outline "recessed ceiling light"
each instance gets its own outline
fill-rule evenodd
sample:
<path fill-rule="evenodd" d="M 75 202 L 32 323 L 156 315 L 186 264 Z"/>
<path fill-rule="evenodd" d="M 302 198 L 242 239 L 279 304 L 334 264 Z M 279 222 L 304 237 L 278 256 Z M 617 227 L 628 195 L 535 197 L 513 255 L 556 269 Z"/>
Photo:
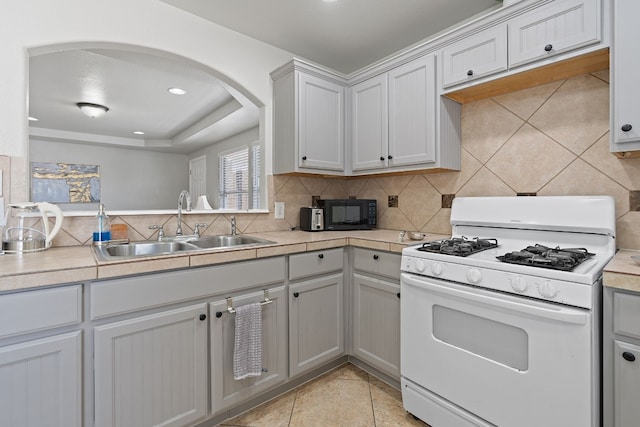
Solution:
<path fill-rule="evenodd" d="M 36 117 L 29 116 L 28 119 L 30 121 L 37 121 L 40 119 L 34 118 Z"/>
<path fill-rule="evenodd" d="M 79 109 L 87 116 L 93 118 L 97 118 L 102 116 L 109 111 L 108 107 L 98 104 L 82 102 L 76 104 Z"/>
<path fill-rule="evenodd" d="M 143 135 L 146 134 L 142 131 L 133 131 L 133 134 L 139 135 Z"/>
<path fill-rule="evenodd" d="M 323 0 L 321 1 L 328 3 L 335 2 L 338 0 Z"/>
<path fill-rule="evenodd" d="M 168 92 L 175 95 L 182 95 L 186 94 L 186 90 L 176 87 L 172 87 L 168 89 Z"/>

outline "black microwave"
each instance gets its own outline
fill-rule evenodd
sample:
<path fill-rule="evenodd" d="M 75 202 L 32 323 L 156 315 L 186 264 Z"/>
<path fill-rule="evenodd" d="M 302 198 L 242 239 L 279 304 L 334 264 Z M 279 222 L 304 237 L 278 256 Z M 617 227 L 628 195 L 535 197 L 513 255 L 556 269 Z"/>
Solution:
<path fill-rule="evenodd" d="M 374 199 L 320 199 L 317 206 L 324 209 L 324 229 L 329 231 L 332 230 L 358 230 L 375 229 L 377 226 L 377 201 Z"/>

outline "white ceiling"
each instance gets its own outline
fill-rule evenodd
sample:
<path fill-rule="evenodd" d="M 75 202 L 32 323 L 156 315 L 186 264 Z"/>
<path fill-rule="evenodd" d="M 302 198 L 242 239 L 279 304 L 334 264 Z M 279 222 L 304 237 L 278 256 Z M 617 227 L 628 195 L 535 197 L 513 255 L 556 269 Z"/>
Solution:
<path fill-rule="evenodd" d="M 174 152 L 189 153 L 258 125 L 259 115 L 258 108 L 243 100 L 244 104 L 237 100 L 215 76 L 185 61 L 146 53 L 107 49 L 83 49 L 50 53 L 31 57 L 29 65 L 29 115 L 38 119 L 37 123 L 30 121 L 31 135 L 41 139 L 97 143 Z M 105 105 L 109 110 L 102 118 L 88 118 L 75 106 L 78 101 Z M 186 90 L 186 94 L 178 96 L 168 93 L 169 87 L 179 87 Z M 133 131 L 144 131 L 144 136 L 134 135 Z"/>
<path fill-rule="evenodd" d="M 326 2 L 322 0 L 160 0 L 210 21 L 285 50 L 345 74 L 349 74 L 429 37 L 453 25 L 501 4 L 503 0 L 338 0 L 334 2 Z"/>

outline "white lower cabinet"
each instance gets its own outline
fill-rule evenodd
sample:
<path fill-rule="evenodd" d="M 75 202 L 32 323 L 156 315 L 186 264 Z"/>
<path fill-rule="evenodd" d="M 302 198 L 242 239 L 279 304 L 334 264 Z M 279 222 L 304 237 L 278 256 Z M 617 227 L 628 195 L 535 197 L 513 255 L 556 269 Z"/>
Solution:
<path fill-rule="evenodd" d="M 23 427 L 66 427 L 81 426 L 81 400 L 81 331 L 72 332 L 13 345 L 0 347 L 0 426 Z"/>
<path fill-rule="evenodd" d="M 397 379 L 400 379 L 400 285 L 386 280 L 368 277 L 358 274 L 353 275 L 353 351 L 355 356 Z"/>
<path fill-rule="evenodd" d="M 212 412 L 215 414 L 238 404 L 286 380 L 287 376 L 287 322 L 286 311 L 287 300 L 284 285 L 267 289 L 267 295 L 271 302 L 262 306 L 262 336 L 263 374 L 258 377 L 252 377 L 239 380 L 234 380 L 233 369 L 234 341 L 235 337 L 235 314 L 227 313 L 227 299 L 222 299 L 210 304 L 211 397 L 212 401 Z M 257 302 L 263 301 L 265 297 L 264 291 L 259 291 L 232 297 L 231 302 L 234 307 Z"/>
<path fill-rule="evenodd" d="M 205 417 L 207 413 L 207 306 L 204 303 L 103 325 L 95 328 L 94 342 L 95 396 L 95 426 L 182 426 L 187 425 Z"/>
<path fill-rule="evenodd" d="M 343 281 L 343 273 L 329 275 L 298 283 L 289 286 L 289 354 L 290 376 L 294 377 L 340 356 L 344 353 Z"/>

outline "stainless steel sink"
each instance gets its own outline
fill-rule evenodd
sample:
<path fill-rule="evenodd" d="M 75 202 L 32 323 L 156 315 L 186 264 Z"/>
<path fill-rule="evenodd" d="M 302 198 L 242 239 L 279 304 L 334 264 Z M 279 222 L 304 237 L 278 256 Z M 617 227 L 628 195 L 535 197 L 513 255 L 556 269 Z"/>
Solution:
<path fill-rule="evenodd" d="M 253 245 L 273 244 L 274 242 L 268 240 L 242 235 L 218 235 L 216 236 L 212 236 L 204 237 L 193 240 L 189 240 L 188 243 L 202 249 L 206 249 L 226 247 Z"/>
<path fill-rule="evenodd" d="M 98 258 L 102 261 L 110 261 L 171 254 L 194 252 L 218 249 L 274 244 L 274 242 L 264 239 L 242 235 L 216 235 L 218 236 L 197 237 L 179 236 L 176 239 L 172 238 L 162 241 L 148 241 L 134 242 L 123 244 L 116 244 L 100 246 L 94 246 L 94 250 Z"/>

